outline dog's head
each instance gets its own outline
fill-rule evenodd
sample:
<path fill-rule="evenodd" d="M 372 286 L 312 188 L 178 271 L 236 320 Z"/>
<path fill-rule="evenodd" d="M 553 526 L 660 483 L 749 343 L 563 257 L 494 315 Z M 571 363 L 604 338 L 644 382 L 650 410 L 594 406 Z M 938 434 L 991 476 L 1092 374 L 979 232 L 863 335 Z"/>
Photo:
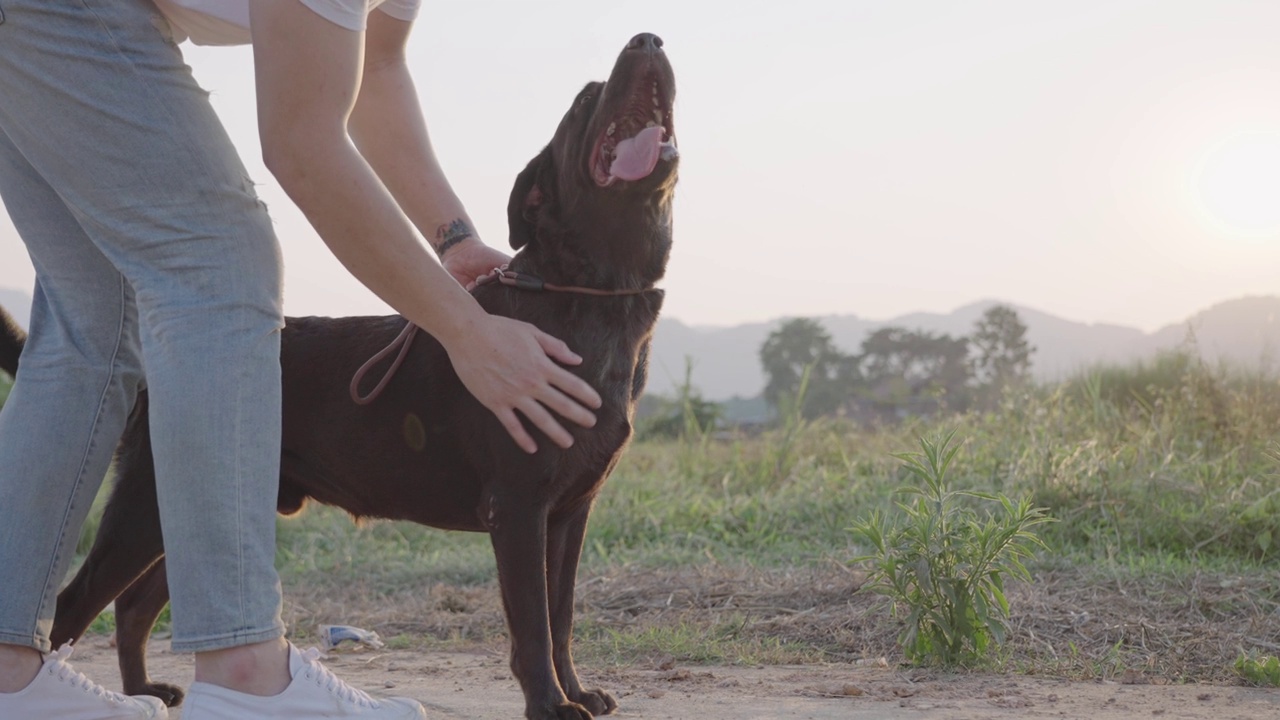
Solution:
<path fill-rule="evenodd" d="M 508 207 L 511 247 L 539 255 L 543 267 L 553 255 L 559 267 L 539 268 L 581 284 L 651 284 L 663 274 L 671 242 L 671 202 L 677 177 L 678 155 L 672 109 L 675 96 L 674 74 L 658 37 L 647 33 L 633 37 L 621 53 L 607 82 L 590 82 L 576 97 L 549 144 L 518 177 Z"/>

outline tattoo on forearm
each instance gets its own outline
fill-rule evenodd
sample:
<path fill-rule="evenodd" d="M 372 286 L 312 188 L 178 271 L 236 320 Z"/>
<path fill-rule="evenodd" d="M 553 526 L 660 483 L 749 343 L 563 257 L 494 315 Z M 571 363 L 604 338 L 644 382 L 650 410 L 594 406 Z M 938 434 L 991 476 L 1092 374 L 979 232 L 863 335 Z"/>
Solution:
<path fill-rule="evenodd" d="M 442 259 L 447 250 L 469 238 L 473 237 L 473 231 L 463 219 L 456 219 L 449 223 L 440 225 L 437 230 L 434 246 L 438 256 Z"/>

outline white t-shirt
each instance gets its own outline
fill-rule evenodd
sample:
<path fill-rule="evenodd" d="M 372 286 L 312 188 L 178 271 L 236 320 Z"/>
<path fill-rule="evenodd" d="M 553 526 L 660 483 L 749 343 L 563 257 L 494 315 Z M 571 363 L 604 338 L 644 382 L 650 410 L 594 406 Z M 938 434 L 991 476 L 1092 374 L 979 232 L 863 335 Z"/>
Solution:
<path fill-rule="evenodd" d="M 153 0 L 173 27 L 176 42 L 180 42 L 188 38 L 197 45 L 232 45 L 247 44 L 251 42 L 249 3 L 259 1 L 275 2 L 280 0 Z M 413 21 L 417 14 L 422 0 L 300 0 L 304 5 L 326 19 L 344 28 L 355 31 L 365 31 L 368 13 L 376 8 L 399 20 Z"/>

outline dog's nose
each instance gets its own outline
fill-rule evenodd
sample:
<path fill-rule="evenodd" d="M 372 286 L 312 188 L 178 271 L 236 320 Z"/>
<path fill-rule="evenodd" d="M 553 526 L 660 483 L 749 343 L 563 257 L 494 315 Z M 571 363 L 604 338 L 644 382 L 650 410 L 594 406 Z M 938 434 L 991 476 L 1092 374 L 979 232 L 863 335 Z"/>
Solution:
<path fill-rule="evenodd" d="M 629 42 L 627 46 L 627 50 L 638 50 L 650 53 L 657 53 L 663 46 L 663 42 L 661 38 L 654 34 L 650 33 L 642 33 L 633 37 Z"/>

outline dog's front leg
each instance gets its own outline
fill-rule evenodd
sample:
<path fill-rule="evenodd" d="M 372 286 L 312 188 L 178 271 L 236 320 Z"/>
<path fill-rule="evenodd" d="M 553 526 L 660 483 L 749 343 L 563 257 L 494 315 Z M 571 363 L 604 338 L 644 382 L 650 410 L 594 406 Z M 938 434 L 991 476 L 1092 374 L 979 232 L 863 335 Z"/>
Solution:
<path fill-rule="evenodd" d="M 512 671 L 521 685 L 526 701 L 526 719 L 531 720 L 590 720 L 593 716 L 585 707 L 568 699 L 560 687 L 552 661 L 552 643 L 548 608 L 546 551 L 547 545 L 547 513 L 534 503 L 520 502 L 513 498 L 498 499 L 490 497 L 487 514 L 491 540 L 495 551 L 501 592 L 510 635 Z"/>
<path fill-rule="evenodd" d="M 547 551 L 548 572 L 547 576 L 554 666 L 562 689 L 569 699 L 584 706 L 595 716 L 610 714 L 618 707 L 616 700 L 606 691 L 599 689 L 586 690 L 581 686 L 572 655 L 573 614 L 577 571 L 592 501 L 584 501 L 582 505 L 563 517 L 554 519 L 549 523 Z"/>

